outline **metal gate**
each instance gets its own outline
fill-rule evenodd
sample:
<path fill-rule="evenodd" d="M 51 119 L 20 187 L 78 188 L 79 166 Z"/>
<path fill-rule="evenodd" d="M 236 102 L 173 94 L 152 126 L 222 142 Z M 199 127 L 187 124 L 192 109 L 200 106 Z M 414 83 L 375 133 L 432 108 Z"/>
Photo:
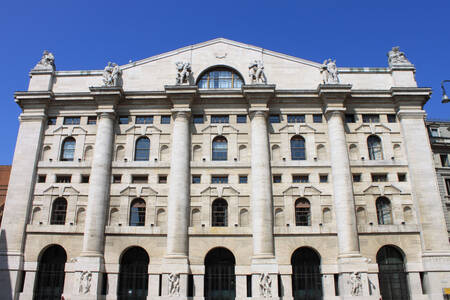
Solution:
<path fill-rule="evenodd" d="M 235 278 L 235 262 L 234 257 L 230 251 L 224 248 L 217 248 L 209 252 L 205 260 L 205 276 L 204 281 L 205 295 L 205 299 L 210 300 L 234 300 L 236 295 Z"/>
<path fill-rule="evenodd" d="M 322 280 L 320 272 L 320 259 L 313 250 L 306 248 L 301 248 L 295 252 L 292 259 L 292 263 L 293 271 L 292 278 L 293 296 L 295 300 L 318 300 L 322 299 Z"/>
<path fill-rule="evenodd" d="M 123 254 L 120 265 L 118 284 L 117 297 L 118 300 L 146 300 L 148 292 L 148 271 L 149 257 L 145 250 L 139 247 L 132 247 Z"/>
<path fill-rule="evenodd" d="M 36 300 L 60 300 L 63 292 L 65 273 L 64 271 L 65 263 L 60 264 L 60 263 L 55 264 L 47 263 L 40 263 L 36 283 L 36 288 L 33 299 Z"/>
<path fill-rule="evenodd" d="M 403 264 L 379 264 L 379 276 L 380 290 L 383 300 L 409 300 L 409 296 L 407 283 L 406 272 L 404 272 L 404 268 Z"/>

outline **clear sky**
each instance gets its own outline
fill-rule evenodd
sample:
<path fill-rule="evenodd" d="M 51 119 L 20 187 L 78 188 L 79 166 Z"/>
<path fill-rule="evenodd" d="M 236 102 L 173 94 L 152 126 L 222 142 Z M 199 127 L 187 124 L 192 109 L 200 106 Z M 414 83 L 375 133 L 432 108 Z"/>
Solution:
<path fill-rule="evenodd" d="M 39 60 L 44 49 L 48 49 L 55 54 L 57 70 L 103 69 L 109 60 L 125 65 L 130 59 L 137 60 L 182 47 L 219 37 L 226 38 L 318 62 L 330 57 L 336 58 L 339 67 L 387 67 L 386 52 L 397 44 L 417 68 L 416 79 L 420 87 L 433 87 L 433 96 L 425 107 L 430 118 L 450 118 L 450 104 L 441 104 L 441 93 L 440 82 L 444 79 L 450 79 L 450 0 L 371 1 L 351 0 L 320 1 L 306 0 L 252 1 L 248 0 L 208 1 L 199 0 L 187 1 L 115 1 L 77 0 L 40 1 L 2 0 L 0 6 L 0 56 L 3 60 L 0 75 L 0 142 L 0 164 L 11 164 L 18 128 L 18 117 L 20 110 L 14 102 L 13 92 L 27 90 L 28 73 Z"/>

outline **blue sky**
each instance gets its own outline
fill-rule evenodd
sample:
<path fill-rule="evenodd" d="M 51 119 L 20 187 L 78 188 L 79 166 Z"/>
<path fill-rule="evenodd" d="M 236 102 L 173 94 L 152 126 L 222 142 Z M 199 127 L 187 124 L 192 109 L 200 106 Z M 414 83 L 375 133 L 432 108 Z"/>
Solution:
<path fill-rule="evenodd" d="M 320 62 L 329 57 L 336 57 L 338 66 L 361 67 L 387 67 L 386 53 L 393 45 L 399 45 L 417 69 L 416 78 L 420 86 L 433 88 L 433 96 L 425 108 L 431 118 L 450 118 L 450 104 L 441 104 L 440 80 L 450 79 L 450 0 L 408 1 L 362 1 L 358 0 L 314 1 L 299 0 L 261 1 L 242 0 L 238 1 L 80 1 L 34 1 L 4 0 L 0 5 L 0 56 L 3 60 L 0 75 L 0 129 L 0 164 L 11 164 L 17 134 L 19 109 L 13 99 L 13 92 L 27 90 L 28 73 L 40 58 L 43 50 L 47 49 L 55 54 L 57 70 L 102 69 L 109 60 L 125 65 L 130 59 L 137 60 L 167 51 L 218 37 L 223 37 L 310 60 Z"/>

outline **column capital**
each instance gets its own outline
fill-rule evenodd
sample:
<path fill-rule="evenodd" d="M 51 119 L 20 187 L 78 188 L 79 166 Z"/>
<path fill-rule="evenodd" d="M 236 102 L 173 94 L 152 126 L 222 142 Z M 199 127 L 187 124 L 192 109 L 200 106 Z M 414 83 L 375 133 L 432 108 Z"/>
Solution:
<path fill-rule="evenodd" d="M 180 118 L 184 118 L 189 119 L 191 115 L 191 109 L 189 108 L 174 108 L 170 110 L 174 119 Z"/>
<path fill-rule="evenodd" d="M 115 120 L 116 114 L 116 113 L 114 109 L 110 109 L 112 110 L 97 110 L 97 114 L 100 120 L 101 119 L 106 118 Z"/>
<path fill-rule="evenodd" d="M 345 111 L 346 113 L 346 108 L 344 107 L 325 107 L 324 110 L 324 114 L 328 121 L 332 116 L 336 116 L 337 115 L 343 118 Z"/>
<path fill-rule="evenodd" d="M 256 117 L 262 117 L 266 118 L 267 117 L 269 112 L 269 108 L 265 107 L 250 107 L 248 110 L 249 115 L 250 119 L 252 119 Z"/>

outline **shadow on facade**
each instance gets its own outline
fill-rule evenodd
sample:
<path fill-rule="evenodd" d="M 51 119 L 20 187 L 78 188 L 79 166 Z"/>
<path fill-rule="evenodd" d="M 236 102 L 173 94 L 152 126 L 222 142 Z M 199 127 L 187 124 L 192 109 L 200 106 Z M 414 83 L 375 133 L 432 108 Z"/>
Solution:
<path fill-rule="evenodd" d="M 7 245 L 6 234 L 2 228 L 0 236 L 0 249 L 5 252 L 0 257 L 0 286 L 2 297 L 2 299 L 7 300 L 13 300 L 14 298 L 12 288 L 11 290 L 12 285 L 11 283 L 12 281 L 10 277 L 11 275 L 9 271 L 8 258 L 6 254 Z"/>

